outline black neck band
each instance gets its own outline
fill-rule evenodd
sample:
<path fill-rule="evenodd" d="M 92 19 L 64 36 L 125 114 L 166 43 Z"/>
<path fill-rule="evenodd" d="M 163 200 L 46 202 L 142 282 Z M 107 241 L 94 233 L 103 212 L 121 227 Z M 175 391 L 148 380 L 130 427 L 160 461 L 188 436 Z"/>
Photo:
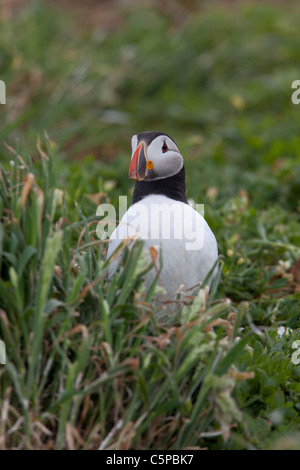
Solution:
<path fill-rule="evenodd" d="M 185 178 L 185 168 L 183 167 L 178 173 L 168 178 L 161 179 L 157 180 L 147 181 L 136 181 L 133 195 L 132 204 L 134 204 L 140 201 L 145 197 L 151 195 L 163 195 L 172 199 L 183 202 L 183 203 L 187 203 L 185 192 L 186 191 Z"/>

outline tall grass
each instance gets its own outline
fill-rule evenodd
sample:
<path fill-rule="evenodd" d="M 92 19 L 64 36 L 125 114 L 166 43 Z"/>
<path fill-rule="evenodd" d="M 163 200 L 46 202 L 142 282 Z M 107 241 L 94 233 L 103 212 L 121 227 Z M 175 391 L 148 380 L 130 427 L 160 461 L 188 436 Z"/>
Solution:
<path fill-rule="evenodd" d="M 241 421 L 241 415 L 231 395 L 235 381 L 232 364 L 248 337 L 236 343 L 233 331 L 237 332 L 235 316 L 222 320 L 230 314 L 229 303 L 208 298 L 204 286 L 189 308 L 185 307 L 165 323 L 158 323 L 151 300 L 156 289 L 143 293 L 142 276 L 149 267 L 140 263 L 143 244 L 137 244 L 132 250 L 124 249 L 124 268 L 118 271 L 110 281 L 105 281 L 108 266 L 101 242 L 92 238 L 89 221 L 79 209 L 80 219 L 75 228 L 64 217 L 66 196 L 55 184 L 55 164 L 49 144 L 48 155 L 40 149 L 40 174 L 36 174 L 34 166 L 15 153 L 9 171 L 1 168 L 1 279 L 0 283 L 1 305 L 1 334 L 7 347 L 7 365 L 1 370 L 2 448 L 93 448 L 100 446 L 107 448 L 179 448 L 198 445 L 202 434 L 219 425 L 219 434 L 228 438 L 231 427 Z"/>

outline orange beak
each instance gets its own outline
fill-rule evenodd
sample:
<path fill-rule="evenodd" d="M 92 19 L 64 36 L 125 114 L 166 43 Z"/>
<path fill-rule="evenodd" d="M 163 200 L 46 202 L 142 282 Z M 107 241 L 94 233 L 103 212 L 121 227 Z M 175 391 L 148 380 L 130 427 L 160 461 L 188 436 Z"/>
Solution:
<path fill-rule="evenodd" d="M 146 175 L 147 155 L 146 149 L 147 147 L 145 142 L 141 142 L 135 151 L 132 158 L 129 169 L 129 178 L 131 178 L 135 179 L 139 181 L 144 180 Z"/>

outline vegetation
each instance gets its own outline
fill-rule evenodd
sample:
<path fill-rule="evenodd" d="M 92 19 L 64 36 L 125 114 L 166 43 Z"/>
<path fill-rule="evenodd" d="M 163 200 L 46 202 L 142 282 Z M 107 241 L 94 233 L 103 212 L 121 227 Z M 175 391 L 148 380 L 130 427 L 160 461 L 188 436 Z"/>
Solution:
<path fill-rule="evenodd" d="M 202 448 L 213 449 L 300 449 L 300 367 L 292 344 L 300 338 L 300 204 L 300 142 L 299 131 L 300 108 L 291 103 L 291 83 L 298 78 L 300 42 L 298 23 L 300 6 L 293 2 L 278 7 L 260 2 L 232 9 L 200 7 L 190 13 L 182 1 L 179 19 L 177 9 L 131 8 L 120 11 L 120 25 L 114 30 L 77 24 L 77 19 L 45 3 L 33 2 L 13 17 L 0 19 L 0 77 L 7 85 L 7 105 L 0 105 L 1 168 L 0 229 L 0 337 L 6 343 L 7 363 L 0 366 L 0 448 L 87 449 L 164 449 Z M 130 200 L 133 183 L 127 179 L 131 135 L 151 129 L 165 131 L 175 139 L 185 158 L 188 197 L 205 205 L 205 216 L 218 239 L 222 277 L 218 287 L 215 283 L 209 296 L 204 283 L 185 305 L 181 302 L 173 316 L 159 321 L 157 314 L 160 307 L 152 300 L 158 285 L 144 291 L 143 276 L 148 268 L 139 243 L 130 251 L 122 246 L 124 270 L 118 270 L 111 281 L 107 280 L 106 242 L 96 237 L 97 204 L 108 201 L 118 206 L 118 196 L 127 194 Z"/>

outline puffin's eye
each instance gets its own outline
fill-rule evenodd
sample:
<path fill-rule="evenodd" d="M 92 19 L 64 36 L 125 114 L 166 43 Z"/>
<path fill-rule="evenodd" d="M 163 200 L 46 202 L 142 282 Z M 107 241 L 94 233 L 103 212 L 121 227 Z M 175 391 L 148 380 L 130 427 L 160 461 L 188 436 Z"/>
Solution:
<path fill-rule="evenodd" d="M 169 149 L 168 146 L 164 140 L 164 142 L 162 148 L 162 152 L 164 153 Z"/>

